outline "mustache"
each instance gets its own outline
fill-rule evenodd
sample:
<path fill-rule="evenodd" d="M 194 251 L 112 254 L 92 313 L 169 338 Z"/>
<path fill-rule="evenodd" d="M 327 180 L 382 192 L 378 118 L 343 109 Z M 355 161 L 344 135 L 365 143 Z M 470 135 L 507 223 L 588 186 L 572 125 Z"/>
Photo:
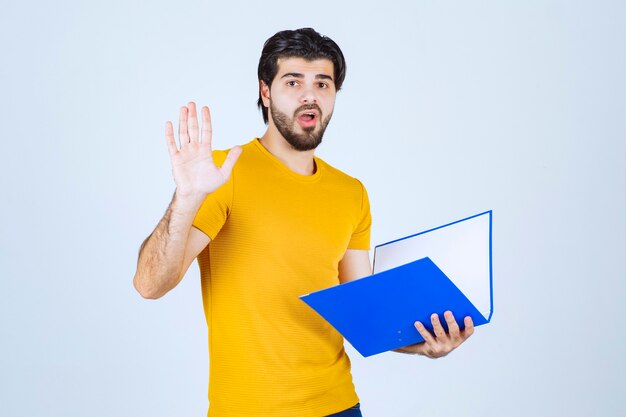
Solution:
<path fill-rule="evenodd" d="M 320 117 L 322 116 L 322 112 L 320 107 L 318 105 L 313 103 L 314 104 L 306 104 L 299 107 L 294 111 L 294 116 L 300 112 L 307 110 L 315 110 L 319 113 Z"/>

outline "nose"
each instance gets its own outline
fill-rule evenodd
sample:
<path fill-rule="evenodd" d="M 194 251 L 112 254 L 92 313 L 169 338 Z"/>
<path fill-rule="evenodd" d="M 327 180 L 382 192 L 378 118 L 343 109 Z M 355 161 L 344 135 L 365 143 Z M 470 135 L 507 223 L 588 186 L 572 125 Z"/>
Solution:
<path fill-rule="evenodd" d="M 302 90 L 302 94 L 300 99 L 302 103 L 307 104 L 317 103 L 317 96 L 315 91 L 313 87 L 311 86 L 307 86 Z"/>

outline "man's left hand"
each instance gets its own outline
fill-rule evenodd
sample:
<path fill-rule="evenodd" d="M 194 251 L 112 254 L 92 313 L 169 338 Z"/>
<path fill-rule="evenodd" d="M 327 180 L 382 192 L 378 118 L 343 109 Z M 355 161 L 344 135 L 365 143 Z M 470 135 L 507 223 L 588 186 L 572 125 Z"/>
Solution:
<path fill-rule="evenodd" d="M 474 330 L 473 320 L 469 316 L 464 319 L 465 328 L 461 331 L 451 311 L 445 311 L 444 316 L 449 330 L 446 334 L 437 314 L 431 314 L 431 320 L 433 327 L 434 335 L 429 332 L 419 320 L 414 324 L 420 335 L 424 338 L 424 342 L 407 346 L 397 349 L 398 352 L 418 354 L 431 358 L 438 358 L 446 355 L 459 346 L 473 334 Z"/>

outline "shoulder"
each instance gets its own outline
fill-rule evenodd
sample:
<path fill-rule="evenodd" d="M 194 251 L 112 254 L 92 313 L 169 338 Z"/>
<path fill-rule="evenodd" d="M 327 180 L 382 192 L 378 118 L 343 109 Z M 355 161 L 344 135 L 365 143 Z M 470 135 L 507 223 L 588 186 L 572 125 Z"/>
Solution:
<path fill-rule="evenodd" d="M 320 165 L 320 169 L 324 170 L 324 175 L 325 177 L 343 187 L 345 187 L 356 192 L 361 193 L 365 191 L 365 187 L 362 182 L 358 179 L 340 170 L 329 164 L 320 158 L 316 157 L 316 162 Z"/>
<path fill-rule="evenodd" d="M 221 150 L 213 150 L 212 152 L 213 162 L 217 165 L 221 166 L 225 160 L 228 154 L 232 148 Z M 250 142 L 240 146 L 242 149 L 242 154 L 239 159 L 242 160 L 241 156 L 245 155 L 248 156 L 251 152 L 253 146 L 253 142 Z"/>

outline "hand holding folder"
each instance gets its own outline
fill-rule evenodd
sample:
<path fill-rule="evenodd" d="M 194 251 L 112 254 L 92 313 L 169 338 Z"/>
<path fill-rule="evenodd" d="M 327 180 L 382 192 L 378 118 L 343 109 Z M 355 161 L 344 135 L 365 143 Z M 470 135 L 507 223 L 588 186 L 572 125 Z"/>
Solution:
<path fill-rule="evenodd" d="M 301 299 L 314 309 L 341 333 L 363 357 L 428 341 L 428 334 L 417 330 L 413 323 L 420 321 L 428 331 L 440 332 L 434 342 L 442 335 L 440 329 L 431 322 L 431 314 L 443 315 L 445 311 L 451 310 L 457 318 L 470 316 L 474 326 L 489 323 L 492 313 L 492 288 L 491 235 L 492 215 L 490 211 L 378 246 L 374 256 L 374 275 L 302 296 Z M 406 349 L 420 351 L 429 348 L 432 343 L 426 343 L 422 348 L 415 346 Z M 448 324 L 446 320 L 440 323 L 443 330 L 449 332 Z M 465 327 L 465 323 L 458 323 L 460 333 Z M 451 337 L 456 337 L 453 323 Z"/>
<path fill-rule="evenodd" d="M 419 343 L 403 347 L 395 350 L 405 353 L 414 353 L 433 358 L 443 357 L 458 347 L 473 334 L 474 330 L 473 322 L 470 316 L 465 317 L 463 324 L 464 328 L 462 331 L 451 311 L 445 311 L 444 317 L 448 332 L 444 329 L 437 314 L 432 314 L 430 318 L 434 335 L 419 321 L 415 322 L 415 327 L 425 341 Z"/>

